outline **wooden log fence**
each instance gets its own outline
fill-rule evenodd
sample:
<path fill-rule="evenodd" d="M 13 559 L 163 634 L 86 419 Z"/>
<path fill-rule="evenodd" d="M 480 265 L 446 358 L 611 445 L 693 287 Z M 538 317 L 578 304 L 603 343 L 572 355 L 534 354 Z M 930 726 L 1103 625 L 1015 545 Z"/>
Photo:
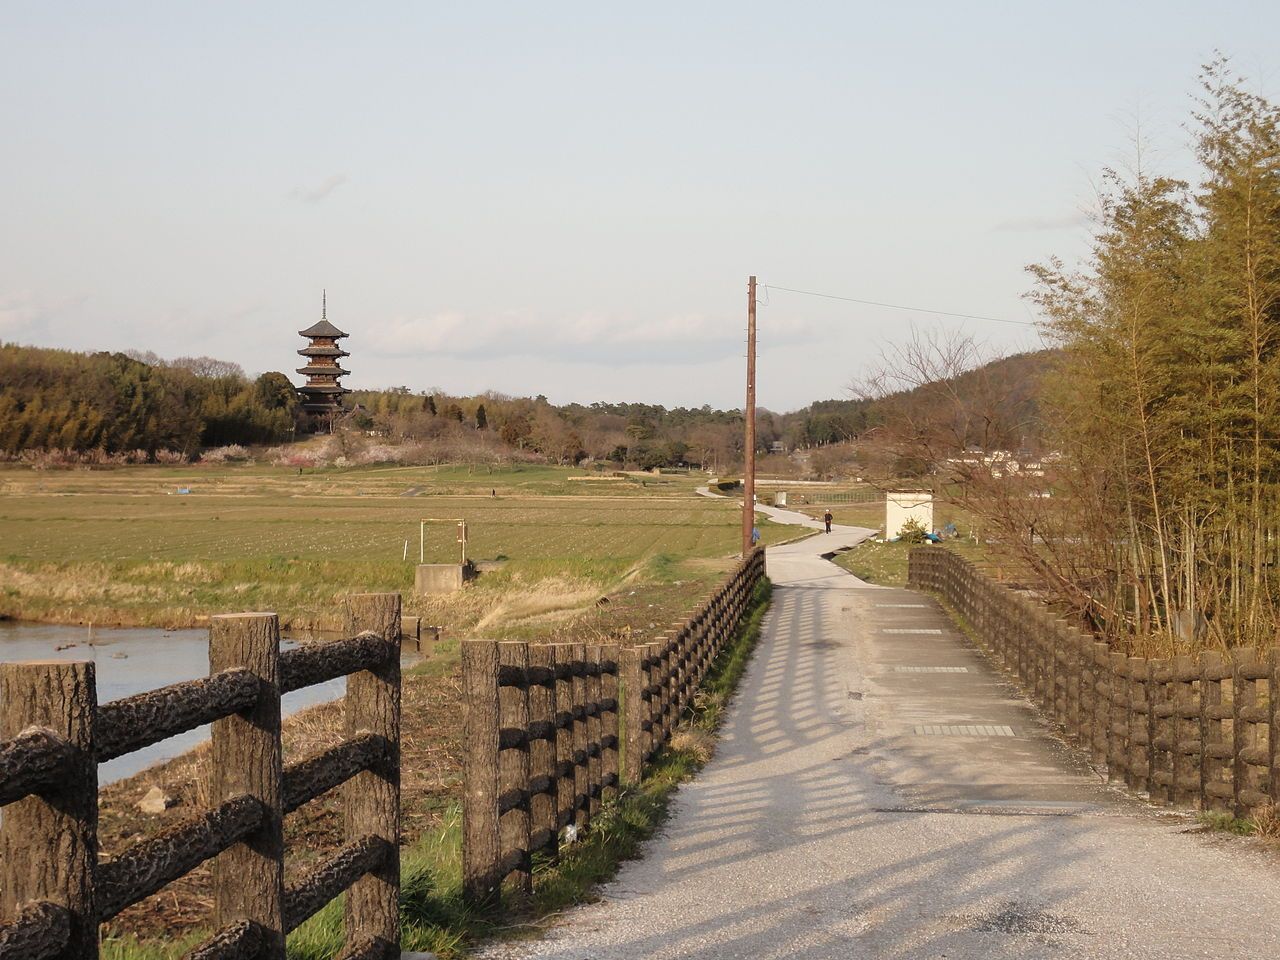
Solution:
<path fill-rule="evenodd" d="M 1164 804 L 1227 812 L 1243 819 L 1268 804 L 1280 806 L 1280 652 L 1239 648 L 1159 659 L 1128 657 L 1059 617 L 1047 607 L 989 578 L 963 557 L 945 549 L 924 547 L 910 551 L 909 586 L 937 594 L 971 627 L 977 643 L 997 665 L 1011 673 L 1046 716 L 1112 780 Z"/>
<path fill-rule="evenodd" d="M 464 729 L 463 871 L 465 895 L 473 903 L 494 903 L 505 885 L 526 893 L 532 889 L 533 858 L 539 854 L 554 856 L 567 833 L 585 828 L 623 784 L 638 784 L 648 763 L 669 739 L 717 656 L 737 631 L 765 568 L 764 549 L 756 549 L 692 615 L 665 632 L 657 642 L 633 646 L 529 643 L 474 640 L 462 642 Z"/>
<path fill-rule="evenodd" d="M 284 960 L 286 934 L 346 890 L 344 959 L 399 957 L 399 892 L 400 596 L 366 593 L 346 599 L 346 639 L 304 645 L 281 653 L 278 618 L 269 612 L 212 617 L 209 676 L 98 705 L 93 663 L 72 661 L 0 664 L 0 894 L 0 960 L 89 960 L 98 956 L 98 925 L 212 859 L 215 935 L 188 953 L 189 960 Z M 100 862 L 97 839 L 97 764 L 210 722 L 210 806 Z M 346 739 L 335 747 L 287 765 L 282 760 L 280 696 L 284 693 L 346 675 Z M 283 817 L 305 803 L 342 786 L 346 841 L 340 849 L 285 885 Z"/>

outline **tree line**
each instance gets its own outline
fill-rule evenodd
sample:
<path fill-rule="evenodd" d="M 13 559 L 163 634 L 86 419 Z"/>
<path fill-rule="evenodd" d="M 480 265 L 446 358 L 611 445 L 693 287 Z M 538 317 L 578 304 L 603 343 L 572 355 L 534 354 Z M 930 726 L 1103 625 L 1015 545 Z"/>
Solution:
<path fill-rule="evenodd" d="M 354 422 L 362 428 L 383 433 L 396 441 L 456 440 L 481 433 L 514 450 L 534 453 L 556 463 L 578 463 L 588 459 L 645 469 L 690 466 L 719 472 L 741 467 L 743 451 L 742 411 L 715 409 L 709 406 L 668 408 L 655 404 L 631 403 L 551 404 L 545 396 L 515 397 L 495 392 L 469 397 L 451 396 L 437 389 L 416 393 L 402 387 L 384 391 L 355 391 L 347 398 L 357 411 Z M 761 450 L 768 450 L 776 440 L 787 450 L 845 442 L 857 437 L 874 419 L 866 402 L 852 400 L 822 401 L 795 413 L 758 412 L 757 435 Z"/>
<path fill-rule="evenodd" d="M 25 450 L 122 451 L 173 451 L 193 456 L 200 448 L 230 444 L 261 444 L 290 439 L 295 429 L 298 411 L 296 393 L 287 376 L 274 371 L 250 380 L 237 365 L 202 357 L 182 358 L 166 363 L 155 357 L 102 352 L 90 354 L 0 343 L 0 451 L 11 455 Z"/>
<path fill-rule="evenodd" d="M 206 357 L 161 358 L 150 352 L 87 353 L 0 344 L 0 452 L 10 455 L 33 450 L 140 452 L 175 451 L 192 457 L 203 448 L 237 445 L 279 444 L 329 426 L 306 416 L 299 409 L 295 387 L 284 373 L 272 372 L 250 379 L 237 364 Z M 438 389 L 414 391 L 404 386 L 380 390 L 355 390 L 344 398 L 345 413 L 336 420 L 337 429 L 382 436 L 394 441 L 431 445 L 451 458 L 467 457 L 469 449 L 487 460 L 504 455 L 573 464 L 589 459 L 644 469 L 689 466 L 729 472 L 742 462 L 742 411 L 632 403 L 551 404 L 545 396 L 515 397 L 495 392 L 454 397 Z M 821 401 L 793 414 L 759 411 L 757 436 L 762 452 L 778 441 L 788 450 L 848 442 L 875 420 L 868 403 L 856 400 Z"/>
<path fill-rule="evenodd" d="M 1190 122 L 1199 174 L 1192 183 L 1153 169 L 1142 155 L 1128 171 L 1107 170 L 1091 255 L 1079 271 L 1054 260 L 1031 268 L 1037 283 L 1032 295 L 1059 350 L 1039 401 L 1043 429 L 1061 459 L 1044 482 L 970 484 L 970 503 L 1000 529 L 1003 545 L 1018 552 L 1040 584 L 1076 610 L 1117 645 L 1140 654 L 1165 655 L 1209 646 L 1272 645 L 1280 628 L 1280 232 L 1280 111 L 1219 59 L 1202 70 L 1200 98 Z M 1029 495 L 1036 486 L 1048 488 L 1051 497 Z"/>

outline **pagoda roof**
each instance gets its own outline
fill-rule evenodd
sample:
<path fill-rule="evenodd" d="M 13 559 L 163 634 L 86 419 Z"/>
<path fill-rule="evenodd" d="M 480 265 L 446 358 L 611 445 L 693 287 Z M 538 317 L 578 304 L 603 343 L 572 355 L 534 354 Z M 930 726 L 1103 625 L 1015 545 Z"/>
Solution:
<path fill-rule="evenodd" d="M 322 338 L 337 339 L 349 336 L 326 319 L 322 319 L 307 329 L 299 331 L 299 335 L 310 338 Z"/>
<path fill-rule="evenodd" d="M 351 355 L 348 352 L 336 346 L 329 347 L 313 345 L 296 351 L 300 355 L 306 357 L 343 357 Z"/>
<path fill-rule="evenodd" d="M 306 394 L 345 394 L 351 392 L 335 383 L 333 384 L 311 384 L 298 388 L 299 393 Z"/>
<path fill-rule="evenodd" d="M 335 365 L 331 366 L 316 366 L 308 365 L 304 367 L 295 369 L 297 373 L 309 376 L 316 375 L 323 375 L 336 377 L 346 375 L 351 372 Z"/>

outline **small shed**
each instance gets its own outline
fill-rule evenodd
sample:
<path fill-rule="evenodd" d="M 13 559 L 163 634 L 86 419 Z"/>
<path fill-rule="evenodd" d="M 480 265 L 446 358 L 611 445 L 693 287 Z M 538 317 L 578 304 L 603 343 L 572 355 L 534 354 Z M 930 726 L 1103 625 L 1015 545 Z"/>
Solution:
<path fill-rule="evenodd" d="M 901 491 L 886 493 L 885 536 L 889 539 L 900 535 L 904 526 L 911 520 L 916 520 L 927 533 L 933 530 L 933 496 L 931 492 L 915 491 Z"/>

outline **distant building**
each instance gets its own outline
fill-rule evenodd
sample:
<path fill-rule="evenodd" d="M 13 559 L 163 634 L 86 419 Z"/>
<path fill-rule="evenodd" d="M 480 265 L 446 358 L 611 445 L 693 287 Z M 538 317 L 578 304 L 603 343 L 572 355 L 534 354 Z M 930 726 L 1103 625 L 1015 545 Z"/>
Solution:
<path fill-rule="evenodd" d="M 299 390 L 303 411 L 315 414 L 331 414 L 341 411 L 342 396 L 350 391 L 339 385 L 339 378 L 350 373 L 339 365 L 339 359 L 350 355 L 338 346 L 338 340 L 349 336 L 327 320 L 327 296 L 322 301 L 322 316 L 321 321 L 298 333 L 311 341 L 307 347 L 296 352 L 306 359 L 306 365 L 295 371 L 307 377 L 307 381 Z"/>

